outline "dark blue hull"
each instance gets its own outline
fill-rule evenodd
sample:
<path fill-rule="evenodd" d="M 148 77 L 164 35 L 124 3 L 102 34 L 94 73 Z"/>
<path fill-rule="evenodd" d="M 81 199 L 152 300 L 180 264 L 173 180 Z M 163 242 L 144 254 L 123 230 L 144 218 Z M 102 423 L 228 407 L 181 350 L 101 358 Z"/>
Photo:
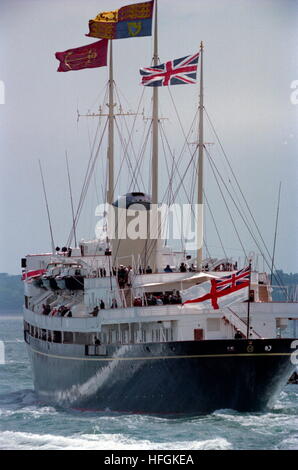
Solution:
<path fill-rule="evenodd" d="M 35 388 L 42 401 L 85 410 L 174 415 L 193 415 L 211 412 L 218 409 L 232 409 L 240 411 L 261 411 L 271 406 L 295 369 L 292 359 L 291 339 L 245 340 L 214 340 L 140 344 L 100 347 L 97 356 L 88 355 L 91 351 L 86 346 L 49 343 L 27 336 L 29 354 L 32 364 Z"/>

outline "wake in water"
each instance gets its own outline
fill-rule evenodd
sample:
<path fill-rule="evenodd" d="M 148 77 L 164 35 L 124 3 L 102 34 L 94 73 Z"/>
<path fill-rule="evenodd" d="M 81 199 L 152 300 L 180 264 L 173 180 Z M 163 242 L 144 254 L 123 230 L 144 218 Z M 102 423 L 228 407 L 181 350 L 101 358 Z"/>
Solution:
<path fill-rule="evenodd" d="M 152 450 L 220 450 L 243 449 L 298 449 L 298 409 L 297 405 L 298 391 L 296 386 L 288 386 L 274 409 L 266 413 L 240 413 L 230 410 L 220 410 L 209 415 L 187 419 L 182 418 L 169 420 L 164 418 L 134 415 L 108 415 L 66 410 L 39 404 L 31 389 L 0 396 L 0 423 L 1 428 L 0 439 L 0 449 L 80 449 L 129 450 L 145 449 Z"/>

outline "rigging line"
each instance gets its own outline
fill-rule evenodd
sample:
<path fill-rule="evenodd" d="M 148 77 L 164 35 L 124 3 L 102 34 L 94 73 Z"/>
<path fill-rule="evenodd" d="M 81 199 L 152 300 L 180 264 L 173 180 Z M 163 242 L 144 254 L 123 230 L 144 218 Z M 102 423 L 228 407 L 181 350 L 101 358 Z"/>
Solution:
<path fill-rule="evenodd" d="M 164 135 L 160 132 L 162 146 L 164 154 L 167 173 L 168 175 L 169 182 L 164 195 L 161 201 L 165 201 L 167 197 L 167 204 L 169 208 L 170 204 L 171 198 L 173 198 L 172 187 L 173 170 L 170 172 L 169 166 L 168 163 L 166 156 L 167 156 L 165 149 Z M 168 218 L 163 221 L 163 225 L 164 224 L 162 228 L 165 228 L 167 225 L 167 231 L 169 231 L 169 229 Z M 173 169 L 173 162 L 175 158 L 173 154 L 172 169 Z M 181 243 L 183 243 L 182 239 L 180 239 Z M 179 223 L 178 219 L 177 218 L 178 223 Z M 177 217 L 177 213 L 176 216 Z"/>
<path fill-rule="evenodd" d="M 149 246 L 147 246 L 148 257 L 150 258 L 151 255 L 155 245 L 155 241 L 150 239 Z M 162 228 L 164 229 L 166 222 L 166 220 L 162 220 L 162 224 L 163 224 Z M 162 202 L 164 202 L 165 198 L 167 193 L 166 192 L 163 198 Z M 186 191 L 186 195 L 189 202 L 188 196 Z M 191 207 L 192 211 L 194 210 L 191 204 Z M 141 253 L 144 254 L 144 252 Z M 162 135 L 165 133 L 161 134 Z M 171 149 L 170 152 L 171 154 Z M 161 127 L 162 129 L 162 126 Z M 168 142 L 167 143 L 168 145 Z M 182 182 L 183 184 L 183 181 Z"/>
<path fill-rule="evenodd" d="M 193 131 L 194 125 L 197 119 L 199 110 L 198 108 L 191 123 L 188 133 L 186 134 L 183 127 L 181 119 L 172 94 L 169 86 L 168 89 L 174 109 L 183 134 L 185 140 L 178 158 L 178 165 L 179 167 L 179 162 L 182 158 L 182 156 L 184 152 L 186 145 L 188 149 L 191 156 L 191 152 L 190 145 L 188 142 L 188 139 L 190 135 Z"/>
<path fill-rule="evenodd" d="M 77 225 L 81 212 L 83 204 L 84 201 L 87 193 L 90 180 L 94 167 L 95 163 L 97 159 L 102 142 L 108 122 L 107 118 L 106 121 L 97 150 L 94 157 L 91 154 L 89 160 L 87 169 L 82 189 L 80 198 L 76 212 L 75 219 L 75 221 L 76 225 Z M 73 234 L 71 230 L 68 242 L 69 240 L 68 247 L 71 243 Z M 93 157 L 93 162 L 91 165 L 92 159 Z"/>
<path fill-rule="evenodd" d="M 66 149 L 65 154 L 66 161 L 68 180 L 69 190 L 71 206 L 72 218 L 73 230 L 75 243 L 75 247 L 77 247 L 77 243 L 76 228 L 75 221 L 74 208 L 72 191 L 70 175 L 68 158 L 67 151 Z"/>
<path fill-rule="evenodd" d="M 90 109 L 92 109 L 95 104 L 99 101 L 100 97 L 105 89 L 104 102 L 106 102 L 106 98 L 109 82 L 108 80 L 105 84 L 96 96 L 96 97 L 93 102 L 89 108 Z"/>
<path fill-rule="evenodd" d="M 165 134 L 164 129 L 162 134 L 161 132 L 161 138 L 164 152 L 167 171 L 169 179 L 168 187 L 166 189 L 163 199 L 164 202 L 167 197 L 167 203 L 168 207 L 172 206 L 171 201 L 174 201 L 175 195 L 174 197 L 173 189 L 174 173 L 175 161 L 176 161 L 174 153 L 169 148 L 169 152 L 172 158 L 172 166 L 170 171 L 166 156 L 165 144 L 164 139 L 165 141 Z M 181 250 L 184 251 L 185 249 L 185 244 L 184 231 L 183 231 L 179 240 L 181 246 Z M 176 210 L 172 217 L 176 217 L 178 226 L 184 229 L 183 220 L 179 221 L 177 212 Z M 191 203 L 188 194 L 186 194 L 188 202 Z M 168 222 L 168 219 L 163 222 L 165 226 Z M 181 224 L 182 221 L 182 226 Z M 169 224 L 168 227 L 169 229 Z"/>
<path fill-rule="evenodd" d="M 117 244 L 115 256 L 115 260 L 117 258 L 120 246 L 121 240 L 119 239 Z M 151 123 L 148 129 L 147 136 L 146 140 L 148 140 L 150 134 L 151 124 L 153 123 Z M 145 142 L 143 147 L 145 152 L 146 145 L 146 142 Z M 144 249 L 141 254 L 143 255 L 144 253 Z M 131 188 L 131 184 L 130 183 L 129 189 Z M 119 179 L 120 171 L 119 173 L 118 177 Z M 123 162 L 122 163 L 123 165 Z"/>
<path fill-rule="evenodd" d="M 98 123 L 96 129 L 93 141 L 93 143 L 91 143 L 91 139 L 90 130 L 88 122 L 88 118 L 86 124 L 87 125 L 87 129 L 88 137 L 89 148 L 90 154 L 93 154 L 97 140 L 99 131 L 101 124 L 101 119 L 98 119 Z"/>
<path fill-rule="evenodd" d="M 141 178 L 141 167 L 144 160 L 146 150 L 150 136 L 151 132 L 152 123 L 149 124 L 147 132 L 145 139 L 141 148 L 135 171 L 136 178 L 137 178 L 139 174 Z M 144 182 L 143 181 L 144 187 L 144 191 L 146 191 L 146 187 Z M 132 183 L 131 182 L 129 187 L 131 190 L 132 184 Z M 151 191 L 147 191 L 148 194 Z M 150 152 L 149 152 L 150 154 L 152 153 Z M 149 168 L 151 168 L 150 165 Z"/>
<path fill-rule="evenodd" d="M 161 129 L 168 147 L 168 148 L 173 160 L 174 163 L 175 161 L 175 165 L 178 176 L 180 180 L 178 187 L 176 189 L 175 194 L 179 194 L 178 193 L 182 185 L 188 201 L 190 203 L 189 197 L 184 184 L 184 180 L 186 176 L 192 162 L 196 154 L 197 149 L 196 148 L 193 154 L 192 153 L 191 159 L 188 164 L 182 177 L 181 176 L 179 170 L 177 166 L 177 163 L 175 159 L 173 159 L 173 156 L 167 139 L 163 128 L 161 124 Z"/>
<path fill-rule="evenodd" d="M 164 159 L 166 167 L 167 173 L 169 180 L 168 186 L 167 187 L 165 191 L 166 191 L 163 197 L 162 196 L 162 200 L 165 200 L 166 196 L 167 193 L 170 187 L 171 182 L 170 177 L 171 177 L 170 174 L 169 168 L 166 156 L 167 156 L 165 149 L 164 136 L 160 131 L 160 133 L 161 141 L 164 155 Z"/>
<path fill-rule="evenodd" d="M 276 241 L 277 235 L 278 221 L 279 215 L 280 201 L 281 185 L 281 181 L 279 184 L 278 198 L 277 209 L 276 217 L 275 230 L 274 236 L 273 251 L 272 258 L 271 277 L 271 284 L 272 286 L 273 279 L 274 261 L 275 255 Z"/>
<path fill-rule="evenodd" d="M 137 110 L 136 114 L 135 114 L 132 127 L 130 131 L 129 130 L 127 123 L 126 117 L 124 115 L 124 121 L 128 136 L 128 140 L 126 146 L 126 153 L 128 153 L 128 148 L 130 144 L 136 161 L 136 165 L 138 165 L 138 158 L 136 154 L 136 152 L 133 145 L 132 136 L 134 131 L 137 118 L 139 114 L 140 107 L 143 100 L 144 92 L 144 88 L 143 90 L 138 103 Z M 115 87 L 117 96 L 120 103 L 120 98 L 117 87 Z M 135 181 L 138 181 L 136 172 L 134 169 L 134 173 L 133 177 L 135 177 Z M 121 107 L 121 102 L 120 105 Z"/>
<path fill-rule="evenodd" d="M 135 179 L 136 186 L 139 188 L 139 186 L 133 166 L 130 157 L 129 158 L 128 148 L 125 144 L 121 135 L 119 127 L 117 122 L 116 120 L 116 125 L 119 136 L 119 138 L 123 148 L 123 155 L 118 173 L 115 186 L 116 187 L 120 177 L 121 171 L 123 167 L 124 161 L 126 160 L 128 167 L 129 170 L 131 174 L 132 182 L 130 183 L 130 187 L 133 183 Z M 142 179 L 142 183 L 144 186 L 144 182 L 142 176 L 143 175 L 140 175 L 141 181 Z"/>
<path fill-rule="evenodd" d="M 178 164 L 172 153 L 170 146 L 163 128 L 162 127 L 163 134 L 164 132 L 164 137 L 166 142 L 171 156 L 172 156 L 173 164 L 175 165 L 178 176 L 180 180 L 180 182 L 178 187 L 176 190 L 176 194 L 178 193 L 182 185 L 187 198 L 188 202 L 191 202 L 188 194 L 184 184 L 184 180 L 190 167 L 194 157 L 196 153 L 196 150 L 192 156 L 191 154 L 191 159 L 184 173 L 183 177 L 181 177 L 178 167 Z"/>
<path fill-rule="evenodd" d="M 247 225 L 249 225 L 252 233 L 254 233 L 253 229 L 251 225 L 251 221 L 249 220 L 245 210 L 241 201 L 231 180 L 230 175 L 228 172 L 226 167 L 225 166 L 225 171 L 227 175 L 227 184 L 228 182 L 230 187 L 233 194 L 235 199 L 236 199 L 238 206 L 241 210 L 242 214 L 246 221 Z"/>
<path fill-rule="evenodd" d="M 234 178 L 239 191 L 243 199 L 249 213 L 257 230 L 259 236 L 266 250 L 268 255 L 271 260 L 271 256 L 269 251 L 260 231 L 255 219 L 250 208 L 242 190 L 240 185 L 231 165 L 220 139 L 217 133 L 209 115 L 205 108 L 205 112 L 216 138 L 218 142 L 232 174 Z"/>
<path fill-rule="evenodd" d="M 53 254 L 55 253 L 55 247 L 53 235 L 52 225 L 49 208 L 48 202 L 45 185 L 42 168 L 40 159 L 37 161 L 39 162 L 39 166 L 42 184 L 44 195 L 48 220 L 49 227 L 50 233 L 51 242 Z"/>
<path fill-rule="evenodd" d="M 216 222 L 212 211 L 207 197 L 205 191 L 204 192 L 204 197 L 212 219 L 217 235 L 222 249 L 224 254 L 225 258 L 228 258 L 227 254 L 224 247 Z"/>
<path fill-rule="evenodd" d="M 270 265 L 263 252 L 258 242 L 246 221 L 234 200 L 227 186 L 219 172 L 216 166 L 211 157 L 210 153 L 207 151 L 209 162 L 211 161 L 219 176 L 222 182 L 232 201 L 236 208 L 236 209 L 244 223 L 251 236 L 257 247 L 260 251 L 261 255 L 262 255 L 265 262 L 269 268 L 270 270 Z M 281 287 L 283 287 L 282 284 Z"/>
<path fill-rule="evenodd" d="M 239 233 L 237 229 L 230 210 L 227 203 L 221 187 L 215 172 L 214 167 L 216 168 L 216 167 L 210 156 L 210 153 L 205 149 L 213 174 L 219 189 L 225 205 L 229 215 L 236 234 L 241 247 L 246 258 L 248 259 L 246 252 L 241 240 Z"/>
<path fill-rule="evenodd" d="M 265 258 L 264 253 L 259 244 L 246 218 L 239 209 L 232 196 L 227 186 L 214 163 L 209 152 L 208 151 L 209 156 L 219 175 L 224 185 L 234 204 L 244 223 L 251 236 L 263 257 L 265 262 L 269 269 L 271 268 L 269 261 Z M 264 240 L 261 234 L 257 224 L 253 215 L 250 209 L 243 193 L 238 182 L 236 177 L 228 160 L 227 159 L 233 175 L 242 196 L 251 216 L 258 233 L 265 248 L 270 260 L 272 261 L 272 258 Z M 279 275 L 276 273 L 276 280 L 279 281 L 281 288 L 285 288 L 285 287 Z M 276 271 L 276 267 L 274 264 L 273 269 L 274 267 Z M 218 140 L 220 145 L 220 141 Z M 211 122 L 210 123 L 212 126 Z"/>
<path fill-rule="evenodd" d="M 98 123 L 96 129 L 95 135 L 93 141 L 92 145 L 91 143 L 91 139 L 90 130 L 88 123 L 88 119 L 87 121 L 87 125 L 88 137 L 89 144 L 90 154 L 93 154 L 94 149 L 98 134 L 101 123 L 101 121 L 99 118 Z M 94 182 L 95 191 L 96 195 L 97 203 L 98 205 L 100 201 L 97 185 L 95 172 L 93 172 Z M 102 190 L 103 192 L 103 187 Z M 103 195 L 104 197 L 104 192 Z"/>
<path fill-rule="evenodd" d="M 184 191 L 186 195 L 187 200 L 190 205 L 192 212 L 195 218 L 196 216 L 196 215 L 190 199 L 185 187 L 184 183 L 184 179 L 187 173 L 188 169 L 188 167 L 182 179 L 181 177 L 178 168 L 177 168 L 177 172 L 180 178 L 180 185 L 178 189 L 176 191 L 176 195 L 179 191 L 182 184 Z M 173 161 L 173 166 L 174 164 L 177 166 L 176 161 L 172 153 L 163 128 L 161 124 L 161 128 L 162 132 L 161 135 L 163 135 L 167 144 L 169 151 Z M 169 203 L 170 205 L 173 203 L 174 199 L 174 194 L 172 194 L 172 202 L 170 199 Z M 182 249 L 184 249 L 183 240 L 181 240 L 181 245 Z M 163 202 L 166 196 L 166 193 L 165 195 L 162 202 Z M 191 160 L 189 165 L 190 167 L 191 162 Z M 194 154 L 195 155 L 196 151 Z"/>
<path fill-rule="evenodd" d="M 194 170 L 192 173 L 192 186 L 190 192 L 191 201 L 194 201 L 194 195 L 196 187 L 195 175 L 197 174 L 197 168 L 199 164 L 199 161 L 197 160 L 193 162 L 194 164 Z M 207 239 L 207 231 L 206 226 L 204 223 L 205 236 L 204 234 L 203 241 L 203 245 L 205 249 L 206 253 L 209 258 L 211 258 L 211 255 L 206 241 Z M 210 206 L 209 208 L 208 203 L 205 191 L 203 191 L 204 200 L 205 198 L 210 212 Z M 214 224 L 216 229 L 217 229 L 216 224 L 214 219 Z"/>
<path fill-rule="evenodd" d="M 193 184 L 191 196 L 191 200 L 194 201 L 194 195 L 196 187 L 196 180 L 195 175 L 197 175 L 199 162 L 198 159 L 192 163 L 194 163 L 194 172 L 192 173 L 193 179 Z M 208 247 L 207 241 L 207 231 L 206 224 L 204 224 L 204 228 L 205 234 L 203 238 L 203 247 L 204 247 L 208 258 L 211 258 L 211 254 Z M 205 200 L 206 198 L 207 205 L 209 209 L 210 210 L 206 196 L 206 194 L 204 190 L 203 191 L 203 196 Z M 214 224 L 217 229 L 215 222 L 215 219 L 214 221 Z"/>
<path fill-rule="evenodd" d="M 208 246 L 205 240 L 204 243 L 203 241 L 206 252 L 208 258 L 212 258 L 211 254 L 208 248 Z"/>
<path fill-rule="evenodd" d="M 85 199 L 90 183 L 92 175 L 94 174 L 94 170 L 99 152 L 102 141 L 102 140 L 104 133 L 105 132 L 103 132 L 101 140 L 98 146 L 98 148 L 95 155 L 93 159 L 92 165 L 91 165 L 90 169 L 86 183 L 86 186 L 84 192 L 84 199 Z"/>
<path fill-rule="evenodd" d="M 145 134 L 146 126 L 146 124 L 144 127 L 143 134 L 142 138 L 143 142 L 139 151 L 139 156 L 137 159 L 137 163 L 134 172 L 136 179 L 139 177 L 141 178 L 141 170 L 142 164 L 144 161 L 145 152 L 148 144 L 149 136 L 150 136 L 152 123 L 148 126 L 147 134 Z M 144 191 L 146 191 L 146 187 L 144 182 L 143 181 L 144 187 Z M 132 186 L 132 183 L 131 181 L 129 188 L 133 187 Z"/>
<path fill-rule="evenodd" d="M 171 157 L 172 155 L 173 165 L 174 163 L 177 169 L 177 172 L 180 178 L 180 184 L 178 190 L 175 192 L 177 193 L 182 185 L 186 195 L 188 202 L 191 203 L 183 182 L 183 179 L 187 173 L 193 158 L 196 153 L 196 149 L 195 151 L 191 157 L 193 157 L 192 158 L 184 174 L 183 178 L 181 178 L 177 165 L 175 158 L 173 158 L 173 154 L 172 153 L 167 139 L 166 138 L 164 130 L 162 125 L 160 122 L 160 128 L 162 132 L 160 133 L 161 137 L 163 135 L 167 144 Z M 152 243 L 151 253 L 150 251 L 149 257 L 150 257 L 152 250 L 154 246 L 154 240 Z M 166 191 L 163 198 L 162 199 L 162 203 L 167 195 L 167 191 Z M 186 144 L 184 144 L 183 149 L 181 152 L 180 157 L 181 158 L 184 148 Z M 193 208 L 191 205 L 192 210 L 193 212 Z M 186 142 L 187 144 L 187 139 Z"/>
<path fill-rule="evenodd" d="M 118 85 L 118 84 L 115 83 L 115 90 L 118 97 L 119 103 L 120 101 L 120 95 L 119 97 L 120 93 L 125 101 L 126 101 L 127 105 L 129 105 L 131 108 L 131 104 L 128 100 L 124 93 Z M 141 94 L 140 102 L 142 100 L 144 93 L 144 89 Z"/>
<path fill-rule="evenodd" d="M 128 151 L 128 147 L 132 136 L 132 133 L 134 129 L 137 117 L 137 114 L 136 114 L 134 118 L 134 120 L 132 128 L 131 133 L 128 132 L 129 136 L 129 139 L 122 159 L 120 164 L 120 168 L 118 172 L 118 175 L 116 179 L 115 187 L 115 189 L 117 185 L 119 180 L 121 169 L 122 169 L 125 157 L 125 153 Z M 137 112 L 138 113 L 140 105 L 143 97 L 143 93 L 142 92 L 138 105 Z M 120 102 L 119 96 L 118 93 L 117 95 Z M 118 133 L 119 133 L 119 129 L 118 128 Z M 116 91 L 117 93 L 117 89 L 116 87 Z M 133 175 L 132 175 L 133 177 L 135 176 Z M 116 119 L 115 121 L 117 122 Z M 116 126 L 118 127 L 118 125 Z M 120 135 L 121 137 L 121 134 Z"/>
<path fill-rule="evenodd" d="M 87 178 L 89 171 L 91 163 L 93 157 L 94 147 L 95 149 L 96 138 L 94 138 L 94 140 L 92 148 L 90 150 L 90 155 L 87 167 L 85 174 L 84 182 L 83 183 L 80 197 L 77 212 L 81 203 L 81 199 L 83 194 L 84 194 L 84 189 L 86 184 Z M 89 141 L 89 148 L 90 146 L 90 139 Z M 87 125 L 87 130 L 88 128 L 88 123 Z M 71 237 L 71 234 L 70 235 Z"/>
<path fill-rule="evenodd" d="M 128 148 L 129 142 L 128 142 L 125 149 L 126 159 L 130 166 L 132 178 L 130 184 L 130 188 L 133 184 L 139 191 L 140 189 L 139 181 L 137 177 L 136 166 L 134 166 L 128 152 Z M 132 150 L 135 158 L 136 164 L 138 164 L 138 159 L 135 152 L 133 145 L 131 145 Z M 139 173 L 141 184 L 145 187 L 142 175 L 143 174 Z"/>
<path fill-rule="evenodd" d="M 132 178 L 134 178 L 131 160 L 130 159 L 128 155 L 127 148 L 123 139 L 123 137 L 119 128 L 117 120 L 115 120 L 116 127 L 118 132 L 119 138 L 123 151 L 123 155 L 117 177 L 115 187 L 114 185 L 115 188 L 120 177 L 121 171 L 125 160 L 126 160 L 128 168 L 131 174 Z"/>

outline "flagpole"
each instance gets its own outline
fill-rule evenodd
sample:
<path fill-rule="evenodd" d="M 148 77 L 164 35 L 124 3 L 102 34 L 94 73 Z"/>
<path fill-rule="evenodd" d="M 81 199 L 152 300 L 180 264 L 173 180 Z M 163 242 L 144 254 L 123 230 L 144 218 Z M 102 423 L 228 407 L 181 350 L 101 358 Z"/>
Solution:
<path fill-rule="evenodd" d="M 113 48 L 112 46 L 113 40 L 110 40 L 109 43 L 110 48 L 109 49 L 109 101 L 108 105 L 109 109 L 108 120 L 108 156 L 107 154 L 108 162 L 108 181 L 107 200 L 108 204 L 112 204 L 114 201 L 114 91 L 113 68 Z"/>
<path fill-rule="evenodd" d="M 204 163 L 203 159 L 204 155 L 204 139 L 203 116 L 204 107 L 203 100 L 203 43 L 201 40 L 200 49 L 200 84 L 199 107 L 199 143 L 198 147 L 199 153 L 197 173 L 198 189 L 198 196 L 197 201 L 198 205 L 197 210 L 197 234 L 198 238 L 197 255 L 197 271 L 202 271 L 203 249 L 203 173 Z"/>
<path fill-rule="evenodd" d="M 250 299 L 251 281 L 251 267 L 252 269 L 251 259 L 249 262 L 249 283 L 248 296 L 248 300 L 247 317 L 247 339 L 249 339 L 250 323 Z"/>

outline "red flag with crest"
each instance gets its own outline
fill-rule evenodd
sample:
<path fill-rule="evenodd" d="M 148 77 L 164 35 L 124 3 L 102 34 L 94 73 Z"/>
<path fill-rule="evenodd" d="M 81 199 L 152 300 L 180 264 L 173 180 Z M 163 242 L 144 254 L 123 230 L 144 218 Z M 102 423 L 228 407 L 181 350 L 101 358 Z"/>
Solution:
<path fill-rule="evenodd" d="M 68 50 L 64 52 L 56 52 L 55 56 L 60 62 L 57 72 L 65 72 L 73 70 L 79 70 L 87 68 L 92 68 L 99 67 L 107 65 L 107 52 L 108 40 L 104 38 L 103 40 L 84 46 Z"/>

